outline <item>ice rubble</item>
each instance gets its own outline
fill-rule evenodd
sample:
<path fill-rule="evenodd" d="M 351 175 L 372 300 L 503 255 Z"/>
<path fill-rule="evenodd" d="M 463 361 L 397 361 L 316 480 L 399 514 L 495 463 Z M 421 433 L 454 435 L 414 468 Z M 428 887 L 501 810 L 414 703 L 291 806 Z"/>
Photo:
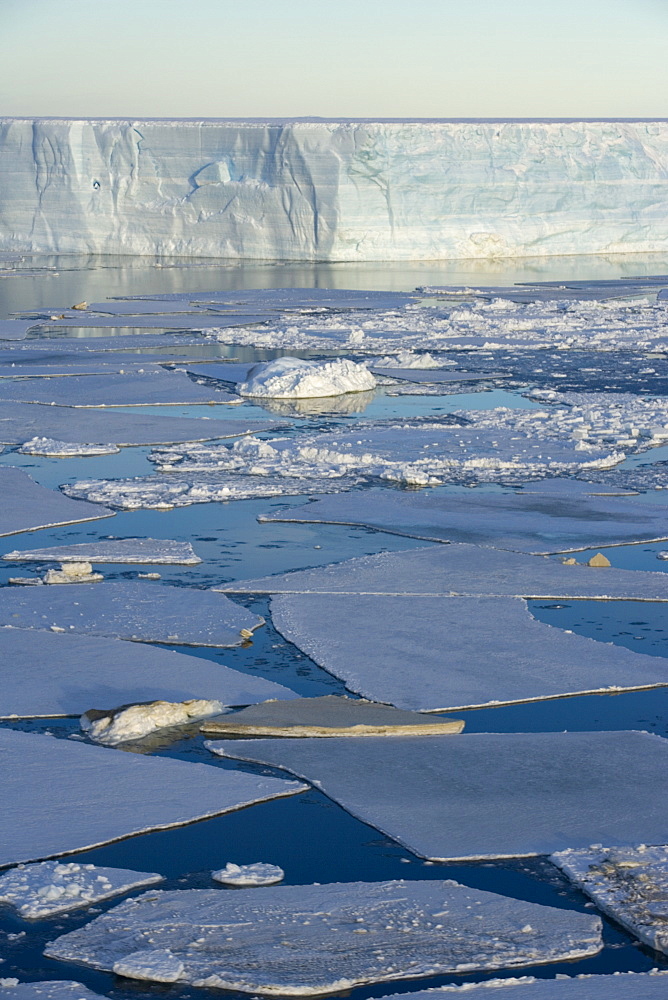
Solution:
<path fill-rule="evenodd" d="M 86 584 L 69 586 L 65 588 L 42 587 L 10 589 L 4 594 L 0 615 L 0 624 L 19 628 L 95 634 L 115 638 L 186 645 L 230 647 L 241 644 L 264 620 L 220 595 L 200 590 L 134 581 L 103 582 L 92 588 Z"/>
<path fill-rule="evenodd" d="M 119 453 L 120 448 L 113 444 L 92 444 L 65 442 L 46 437 L 35 436 L 28 441 L 24 442 L 18 450 L 19 454 L 25 454 L 48 457 L 97 456 Z"/>
<path fill-rule="evenodd" d="M 610 975 L 579 975 L 571 977 L 560 975 L 553 979 L 528 977 L 488 980 L 476 983 L 469 982 L 461 986 L 445 986 L 432 989 L 386 996 L 381 1000 L 442 1000 L 453 1000 L 457 995 L 463 1000 L 505 1000 L 509 997 L 513 1000 L 640 1000 L 665 1000 L 668 972 L 655 969 L 648 973 L 624 973 L 616 972 Z M 19 996 L 15 1000 L 24 1000 Z"/>
<path fill-rule="evenodd" d="M 228 862 L 225 868 L 212 872 L 212 878 L 220 883 L 237 887 L 254 887 L 272 885 L 282 881 L 285 876 L 283 869 L 276 865 L 264 863 L 257 863 L 242 865 Z"/>
<path fill-rule="evenodd" d="M 205 721 L 200 728 L 207 734 L 222 736 L 329 737 L 340 736 L 360 737 L 400 735 L 439 735 L 462 732 L 464 721 L 448 718 L 436 718 L 411 712 L 404 712 L 385 705 L 333 695 L 326 696 L 295 699 L 288 704 L 278 701 L 270 701 L 231 713 L 222 718 Z"/>
<path fill-rule="evenodd" d="M 302 398 L 325 397 L 373 389 L 376 385 L 376 380 L 367 367 L 344 358 L 318 361 L 312 361 L 287 357 L 283 357 L 271 361 L 257 364 L 248 371 L 245 381 L 238 384 L 237 389 L 240 395 L 249 397 L 288 398 Z"/>
<path fill-rule="evenodd" d="M 93 992 L 78 982 L 65 980 L 29 982 L 20 983 L 15 978 L 13 981 L 0 979 L 0 997 L 4 1000 L 105 1000 L 102 996 Z"/>
<path fill-rule="evenodd" d="M 0 875 L 0 902 L 10 903 L 24 919 L 35 919 L 46 918 L 144 886 L 162 881 L 164 877 L 159 874 L 96 866 L 92 864 L 66 863 L 55 861 L 46 861 L 41 863 L 29 865 L 20 865 Z"/>
<path fill-rule="evenodd" d="M 319 499 L 300 507 L 283 509 L 259 517 L 260 522 L 334 523 L 359 525 L 435 542 L 451 541 L 484 545 L 536 554 L 564 553 L 615 545 L 663 540 L 668 538 L 668 526 L 663 508 L 618 497 L 481 493 L 475 491 L 462 495 L 431 494 L 365 490 Z"/>
<path fill-rule="evenodd" d="M 190 699 L 182 702 L 155 701 L 148 703 L 125 705 L 113 710 L 88 710 L 81 717 L 81 727 L 91 740 L 106 746 L 115 746 L 125 742 L 139 740 L 158 730 L 174 726 L 180 726 L 212 716 L 219 715 L 225 711 L 225 704 L 218 700 Z"/>
<path fill-rule="evenodd" d="M 179 371 L 144 372 L 132 370 L 122 374 L 84 375 L 77 377 L 51 379 L 47 378 L 0 380 L 0 402 L 19 402 L 83 408 L 194 404 L 234 404 L 239 402 L 238 397 L 221 389 L 198 384 Z"/>
<path fill-rule="evenodd" d="M 195 565 L 202 561 L 196 554 L 190 542 L 167 539 L 139 538 L 108 538 L 92 542 L 69 545 L 61 545 L 38 549 L 15 550 L 5 553 L 1 558 L 6 561 L 41 562 L 53 561 L 62 563 L 86 560 L 93 563 L 120 564 Z"/>
<path fill-rule="evenodd" d="M 52 568 L 48 569 L 43 578 L 10 578 L 9 583 L 34 584 L 44 583 L 50 585 L 75 584 L 101 582 L 104 578 L 102 574 L 93 571 L 91 563 L 86 561 L 62 563 L 59 569 Z"/>
<path fill-rule="evenodd" d="M 38 484 L 23 470 L 10 466 L 1 466 L 0 471 L 0 493 L 2 497 L 2 504 L 0 508 L 0 536 L 4 536 L 58 525 L 73 524 L 113 516 L 113 511 L 93 504 L 67 498 L 60 493 L 46 488 Z"/>
<path fill-rule="evenodd" d="M 92 707 L 155 701 L 183 701 L 194 698 L 216 699 L 230 706 L 241 706 L 272 699 L 291 699 L 297 696 L 287 688 L 264 678 L 241 673 L 220 663 L 149 645 L 90 635 L 3 627 L 0 631 L 0 718 L 81 715 Z"/>
<path fill-rule="evenodd" d="M 665 842 L 668 814 L 667 740 L 639 732 L 566 732 L 562 733 L 467 734 L 438 737 L 370 738 L 208 741 L 208 748 L 220 755 L 281 768 L 303 777 L 363 822 L 370 824 L 418 855 L 433 860 L 479 859 L 548 854 L 601 841 L 626 846 Z"/>
<path fill-rule="evenodd" d="M 0 749 L 3 765 L 0 775 L 0 789 L 3 805 L 3 823 L 0 829 L 0 867 L 71 853 L 151 830 L 178 826 L 245 806 L 302 791 L 301 783 L 231 771 L 176 759 L 128 753 L 47 736 L 0 728 Z M 26 787 L 30 787 L 30 797 L 26 799 Z"/>
<path fill-rule="evenodd" d="M 586 849 L 565 851 L 553 854 L 549 859 L 556 865 L 603 911 L 656 951 L 668 953 L 668 846 L 649 847 L 643 844 L 636 847 L 617 847 L 605 848 L 598 845 Z"/>
<path fill-rule="evenodd" d="M 126 901 L 84 926 L 51 942 L 44 951 L 48 957 L 80 963 L 136 979 L 164 981 L 272 995 L 299 996 L 338 993 L 363 984 L 551 962 L 594 955 L 602 948 L 600 917 L 530 903 L 459 885 L 453 881 L 419 880 L 266 887 L 262 892 L 209 890 L 151 891 Z M 155 975 L 151 966 L 161 955 L 174 974 L 164 978 Z"/>
<path fill-rule="evenodd" d="M 273 593 L 400 595 L 551 598 L 616 599 L 668 601 L 668 575 L 662 572 L 611 569 L 603 575 L 585 564 L 569 565 L 541 557 L 460 543 L 453 543 L 397 552 L 385 552 L 369 556 L 363 556 L 325 566 L 256 579 L 219 585 L 211 589 L 226 593 Z"/>

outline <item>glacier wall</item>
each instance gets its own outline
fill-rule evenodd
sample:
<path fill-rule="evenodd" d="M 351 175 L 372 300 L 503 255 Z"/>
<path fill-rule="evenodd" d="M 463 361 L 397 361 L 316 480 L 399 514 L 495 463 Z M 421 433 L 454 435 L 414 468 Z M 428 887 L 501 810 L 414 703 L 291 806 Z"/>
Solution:
<path fill-rule="evenodd" d="M 479 258 L 568 254 L 663 251 L 668 248 L 668 121 L 265 121 L 164 121 L 0 119 L 0 250 L 156 255 L 197 255 L 236 258 L 344 261 Z"/>

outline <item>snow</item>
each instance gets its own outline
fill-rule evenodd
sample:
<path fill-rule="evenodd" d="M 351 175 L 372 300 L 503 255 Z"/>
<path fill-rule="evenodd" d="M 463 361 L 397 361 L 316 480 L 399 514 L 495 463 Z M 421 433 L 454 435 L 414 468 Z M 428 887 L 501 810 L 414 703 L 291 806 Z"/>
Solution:
<path fill-rule="evenodd" d="M 261 677 L 244 674 L 219 663 L 150 645 L 70 632 L 65 633 L 2 627 L 0 631 L 0 718 L 80 715 L 92 708 L 160 700 L 178 702 L 194 698 L 216 699 L 230 706 L 246 705 L 270 699 L 291 699 L 297 697 L 288 688 Z"/>
<path fill-rule="evenodd" d="M 68 499 L 60 493 L 46 488 L 38 484 L 23 470 L 10 466 L 1 466 L 0 471 L 0 492 L 3 501 L 0 507 L 0 536 L 4 536 L 53 526 L 78 523 L 113 516 L 113 511 L 82 501 Z"/>
<path fill-rule="evenodd" d="M 668 577 L 665 573 L 611 568 L 603 575 L 585 564 L 567 565 L 553 559 L 461 543 L 452 543 L 359 557 L 326 566 L 215 586 L 214 591 L 229 593 L 292 593 L 449 596 L 608 599 L 668 601 Z"/>
<path fill-rule="evenodd" d="M 165 980 L 151 974 L 157 951 L 177 974 L 172 980 L 197 986 L 285 996 L 300 996 L 337 993 L 362 984 L 423 977 L 443 973 L 494 969 L 550 962 L 596 954 L 602 946 L 599 917 L 548 907 L 466 887 L 452 881 L 420 880 L 267 887 L 260 891 L 183 890 L 176 892 L 152 891 L 125 902 L 81 928 L 61 937 L 47 946 L 46 956 L 116 972 L 133 978 Z"/>
<path fill-rule="evenodd" d="M 467 734 L 438 737 L 372 738 L 359 739 L 235 740 L 208 742 L 207 747 L 219 755 L 281 768 L 303 777 L 357 818 L 373 826 L 419 856 L 433 860 L 486 859 L 547 854 L 602 842 L 628 846 L 664 842 L 668 815 L 667 740 L 639 732 L 566 732 L 562 733 Z"/>
<path fill-rule="evenodd" d="M 87 905 L 147 885 L 162 881 L 164 877 L 159 874 L 96 866 L 91 864 L 67 863 L 55 861 L 47 861 L 31 865 L 20 865 L 0 875 L 0 902 L 10 903 L 24 919 L 48 918 L 53 915 Z"/>
<path fill-rule="evenodd" d="M 553 854 L 550 858 L 602 911 L 626 928 L 641 941 L 656 951 L 668 954 L 668 936 L 666 922 L 668 915 L 668 846 L 649 847 L 643 844 L 636 847 L 610 847 L 595 846 L 582 850 L 571 850 Z"/>
<path fill-rule="evenodd" d="M 196 554 L 190 542 L 167 539 L 139 538 L 109 538 L 91 542 L 56 546 L 38 549 L 16 550 L 5 553 L 1 559 L 8 561 L 40 562 L 51 561 L 62 563 L 86 560 L 92 563 L 121 564 L 196 565 L 202 561 Z"/>
<path fill-rule="evenodd" d="M 663 540 L 668 538 L 668 526 L 663 508 L 615 497 L 585 496 L 531 495 L 469 492 L 465 495 L 431 494 L 366 490 L 319 499 L 301 507 L 285 509 L 258 517 L 263 522 L 332 523 L 362 525 L 383 531 L 436 542 L 453 541 L 485 545 L 537 554 L 563 553 L 615 545 Z"/>
<path fill-rule="evenodd" d="M 97 408 L 124 406 L 171 405 L 194 404 L 227 404 L 240 402 L 235 395 L 212 387 L 199 385 L 181 372 L 144 372 L 131 370 L 122 374 L 84 375 L 74 378 L 0 380 L 0 402 L 23 402 L 72 407 Z"/>
<path fill-rule="evenodd" d="M 442 996 L 447 1000 L 452 1000 L 458 995 L 464 1000 L 474 1000 L 478 997 L 489 1000 L 504 1000 L 509 997 L 513 1000 L 641 1000 L 665 1000 L 668 972 L 655 969 L 648 973 L 622 973 L 616 972 L 611 975 L 580 975 L 572 977 L 561 975 L 554 979 L 528 977 L 488 980 L 476 983 L 469 982 L 461 986 L 445 986 L 433 989 L 387 996 L 382 1000 L 439 1000 Z"/>
<path fill-rule="evenodd" d="M 164 757 L 146 756 L 2 728 L 0 732 L 0 751 L 3 763 L 0 778 L 4 821 L 0 830 L 0 867 L 72 853 L 148 831 L 178 826 L 245 806 L 301 791 L 303 786 L 297 782 L 257 776 Z"/>
<path fill-rule="evenodd" d="M 254 365 L 248 372 L 245 380 L 236 387 L 240 395 L 249 397 L 288 398 L 302 398 L 325 397 L 373 389 L 376 385 L 376 380 L 367 367 L 344 358 L 319 361 L 312 361 L 286 357 Z"/>
<path fill-rule="evenodd" d="M 69 586 L 65 588 L 39 587 L 6 590 L 0 611 L 0 623 L 22 629 L 42 629 L 101 635 L 115 638 L 185 645 L 232 647 L 244 642 L 244 632 L 250 633 L 264 623 L 262 619 L 221 595 L 196 589 L 133 581 L 103 582 L 92 588 L 86 584 Z"/>
<path fill-rule="evenodd" d="M 0 980 L 0 997 L 4 1000 L 103 1000 L 100 994 L 94 993 L 78 982 L 65 980 L 19 983 L 17 979 L 9 980 Z"/>
<path fill-rule="evenodd" d="M 192 699 L 182 702 L 169 702 L 163 700 L 126 706 L 111 711 L 97 710 L 89 710 L 81 717 L 81 727 L 91 740 L 106 746 L 115 746 L 122 743 L 141 739 L 160 729 L 175 726 L 180 726 L 215 715 L 219 715 L 225 711 L 225 705 L 219 700 Z"/>
<path fill-rule="evenodd" d="M 333 695 L 296 699 L 289 702 L 269 701 L 204 723 L 201 728 L 207 734 L 226 736 L 331 737 L 338 736 L 442 735 L 449 732 L 458 733 L 465 727 L 462 720 L 438 718 L 397 710 L 389 706 Z"/>
<path fill-rule="evenodd" d="M 223 884 L 238 887 L 255 887 L 275 884 L 282 881 L 285 876 L 283 869 L 276 865 L 264 863 L 257 863 L 241 865 L 228 862 L 225 868 L 212 872 L 212 878 Z"/>
<path fill-rule="evenodd" d="M 271 604 L 272 621 L 277 631 L 327 671 L 345 682 L 347 689 L 372 700 L 389 703 L 401 709 L 430 712 L 518 703 L 588 693 L 602 693 L 668 685 L 668 658 L 650 656 L 574 634 L 535 620 L 522 599 L 501 597 L 441 597 L 405 595 L 299 593 L 273 597 Z"/>
<path fill-rule="evenodd" d="M 96 456 L 119 453 L 120 448 L 113 444 L 92 444 L 65 442 L 46 437 L 35 436 L 21 446 L 17 451 L 21 454 L 26 454 L 51 457 Z"/>

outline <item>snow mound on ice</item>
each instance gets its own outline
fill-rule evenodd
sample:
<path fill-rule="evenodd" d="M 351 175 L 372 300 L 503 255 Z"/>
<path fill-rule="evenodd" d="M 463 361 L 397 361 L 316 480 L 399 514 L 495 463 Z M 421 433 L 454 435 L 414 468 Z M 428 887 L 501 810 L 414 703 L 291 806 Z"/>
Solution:
<path fill-rule="evenodd" d="M 249 370 L 246 381 L 238 385 L 238 391 L 241 396 L 280 398 L 302 398 L 325 397 L 373 389 L 377 381 L 366 366 L 345 359 L 314 361 L 284 357 L 269 362 L 256 365 Z"/>

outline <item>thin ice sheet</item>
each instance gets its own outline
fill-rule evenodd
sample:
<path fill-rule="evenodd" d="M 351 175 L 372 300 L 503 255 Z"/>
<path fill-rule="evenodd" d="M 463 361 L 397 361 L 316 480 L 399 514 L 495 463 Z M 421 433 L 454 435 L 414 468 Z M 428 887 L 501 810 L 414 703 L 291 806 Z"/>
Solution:
<path fill-rule="evenodd" d="M 26 531 L 33 531 L 43 528 L 89 521 L 113 516 L 113 511 L 84 501 L 69 499 L 58 492 L 45 488 L 37 483 L 23 470 L 10 466 L 1 466 L 0 471 L 0 493 L 2 500 L 0 507 L 0 537 Z"/>
<path fill-rule="evenodd" d="M 38 549 L 16 550 L 9 552 L 2 556 L 4 561 L 43 562 L 76 562 L 85 561 L 93 563 L 118 564 L 197 565 L 202 561 L 196 554 L 190 542 L 165 539 L 139 538 L 119 538 L 115 539 L 101 539 L 95 542 L 56 546 Z"/>
<path fill-rule="evenodd" d="M 240 398 L 221 389 L 201 386 L 180 372 L 128 370 L 123 374 L 87 375 L 77 378 L 0 380 L 0 402 L 19 402 L 72 407 L 96 408 L 126 406 L 238 404 Z"/>
<path fill-rule="evenodd" d="M 441 1000 L 456 1000 L 457 995 L 463 1000 L 543 1000 L 641 1000 L 665 1000 L 668 983 L 668 972 L 656 970 L 646 973 L 615 973 L 611 975 L 581 975 L 569 977 L 562 975 L 554 979 L 527 977 L 489 980 L 477 983 L 468 982 L 461 986 L 446 986 L 428 990 L 386 996 L 382 1000 Z"/>

